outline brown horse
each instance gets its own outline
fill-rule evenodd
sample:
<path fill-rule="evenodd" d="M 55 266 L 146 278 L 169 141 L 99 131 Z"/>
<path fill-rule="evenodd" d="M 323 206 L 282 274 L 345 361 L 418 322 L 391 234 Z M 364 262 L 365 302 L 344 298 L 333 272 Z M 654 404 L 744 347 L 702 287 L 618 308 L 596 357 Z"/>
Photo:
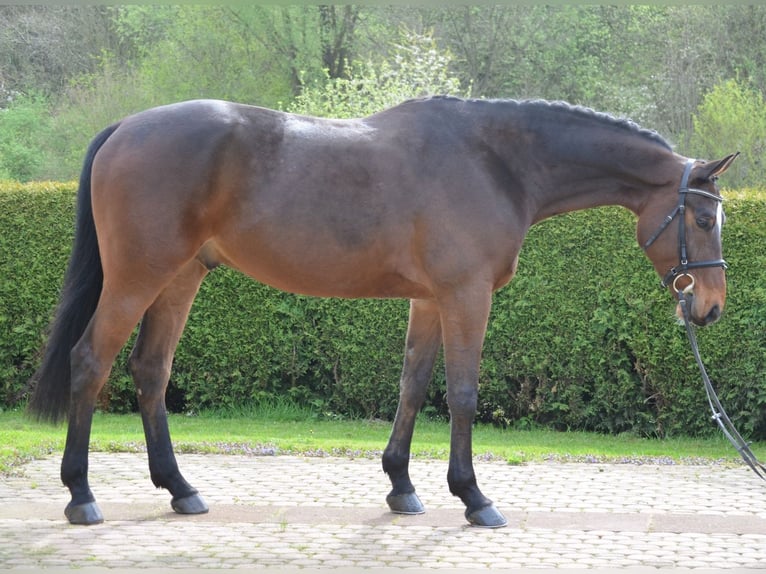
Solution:
<path fill-rule="evenodd" d="M 715 180 L 734 160 L 692 161 L 675 153 L 661 137 L 628 121 L 562 103 L 471 100 L 438 97 L 409 101 L 366 118 L 350 120 L 319 119 L 220 101 L 193 101 L 155 108 L 129 117 L 98 134 L 88 150 L 80 181 L 76 238 L 63 289 L 30 406 L 40 418 L 56 420 L 68 412 L 69 426 L 60 474 L 72 497 L 65 513 L 71 523 L 92 524 L 103 520 L 87 480 L 89 439 L 94 406 L 114 360 L 138 322 L 141 330 L 129 360 L 145 431 L 151 477 L 155 485 L 169 490 L 177 513 L 207 512 L 206 503 L 180 474 L 170 441 L 164 398 L 175 349 L 200 282 L 216 265 L 225 264 L 276 288 L 301 294 L 355 298 L 405 297 L 411 301 L 399 406 L 382 465 L 394 486 L 386 501 L 395 513 L 420 513 L 423 509 L 408 475 L 411 437 L 439 347 L 444 347 L 451 426 L 448 488 L 465 503 L 468 522 L 489 527 L 504 526 L 505 518 L 479 490 L 472 463 L 471 427 L 476 413 L 480 356 L 493 293 L 512 279 L 524 237 L 531 225 L 555 214 L 609 204 L 625 206 L 638 216 L 637 239 L 673 294 L 682 289 L 690 299 L 691 318 L 700 326 L 715 321 L 723 311 L 726 287 L 721 249 L 722 210 Z M 664 231 L 671 220 L 679 223 L 679 234 Z"/>

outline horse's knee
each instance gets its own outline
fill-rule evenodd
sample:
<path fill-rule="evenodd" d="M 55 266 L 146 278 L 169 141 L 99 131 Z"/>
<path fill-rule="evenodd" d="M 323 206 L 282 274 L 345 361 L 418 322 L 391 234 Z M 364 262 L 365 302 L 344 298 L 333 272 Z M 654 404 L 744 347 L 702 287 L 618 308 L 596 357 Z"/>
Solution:
<path fill-rule="evenodd" d="M 468 424 L 472 423 L 476 413 L 478 404 L 478 389 L 474 387 L 460 390 L 448 390 L 447 397 L 447 401 L 451 417 L 453 421 L 460 423 L 468 422 Z"/>

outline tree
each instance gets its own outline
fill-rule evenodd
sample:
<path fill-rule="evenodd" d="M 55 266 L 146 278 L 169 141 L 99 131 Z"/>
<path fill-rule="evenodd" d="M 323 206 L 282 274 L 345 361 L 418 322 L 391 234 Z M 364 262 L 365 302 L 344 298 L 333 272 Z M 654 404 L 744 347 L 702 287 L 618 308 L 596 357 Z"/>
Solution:
<path fill-rule="evenodd" d="M 327 75 L 323 82 L 305 83 L 301 93 L 288 108 L 292 112 L 313 115 L 345 118 L 366 116 L 414 97 L 435 94 L 468 95 L 468 90 L 461 89 L 459 80 L 450 74 L 449 67 L 451 56 L 449 52 L 439 51 L 433 37 L 403 30 L 400 43 L 395 46 L 390 63 L 388 59 L 349 64 L 347 70 L 347 77 L 332 78 Z"/>
<path fill-rule="evenodd" d="M 724 156 L 735 151 L 740 151 L 742 156 L 732 167 L 726 176 L 727 186 L 734 187 L 763 185 L 766 178 L 766 166 L 763 159 L 766 154 L 766 109 L 762 92 L 737 80 L 731 79 L 714 86 L 704 97 L 692 119 L 694 129 L 690 144 L 691 150 L 700 157 L 710 159 Z"/>
<path fill-rule="evenodd" d="M 306 77 L 319 78 L 326 72 L 331 78 L 342 77 L 345 73 L 347 62 L 354 59 L 358 28 L 361 16 L 361 8 L 351 5 L 320 5 L 316 6 L 290 6 L 276 7 L 270 6 L 230 7 L 226 9 L 230 20 L 238 25 L 251 40 L 257 43 L 265 56 L 264 61 L 278 62 L 289 83 L 290 98 L 298 94 Z"/>
<path fill-rule="evenodd" d="M 97 63 L 92 56 L 106 49 L 118 55 L 120 48 L 116 34 L 112 26 L 112 9 L 104 6 L 36 6 L 0 6 L 0 95 L 33 92 L 49 96 L 59 93 L 73 77 L 94 71 Z"/>
<path fill-rule="evenodd" d="M 320 25 L 320 38 L 322 53 L 322 63 L 330 78 L 344 77 L 346 64 L 354 55 L 353 49 L 355 40 L 354 36 L 356 25 L 359 19 L 360 11 L 358 7 L 350 5 L 318 5 Z"/>
<path fill-rule="evenodd" d="M 707 32 L 716 46 L 713 67 L 719 72 L 714 77 L 716 81 L 722 78 L 731 78 L 735 77 L 748 82 L 754 88 L 766 94 L 766 68 L 763 64 L 766 59 L 766 42 L 763 35 L 766 30 L 766 5 L 762 4 L 738 5 L 717 6 L 708 10 L 709 28 Z"/>
<path fill-rule="evenodd" d="M 0 110 L 20 95 L 41 94 L 49 103 L 54 123 L 45 148 L 55 150 L 39 163 L 39 176 L 73 177 L 86 143 L 104 124 L 149 106 L 198 97 L 227 99 L 282 109 L 332 80 L 340 93 L 332 107 L 343 112 L 341 99 L 351 97 L 350 80 L 388 84 L 392 98 L 376 93 L 369 111 L 413 94 L 387 76 L 403 72 L 395 59 L 402 56 L 401 28 L 430 38 L 437 53 L 451 55 L 441 71 L 479 97 L 562 99 L 631 118 L 677 142 L 679 151 L 686 152 L 695 128 L 692 119 L 705 96 L 715 86 L 733 78 L 753 89 L 766 94 L 766 35 L 766 5 L 731 6 L 663 5 L 487 5 L 432 7 L 333 5 L 225 5 L 0 6 Z M 440 78 L 431 78 L 432 91 L 455 90 Z"/>
<path fill-rule="evenodd" d="M 640 121 L 650 118 L 653 106 L 644 82 L 654 61 L 655 41 L 647 42 L 641 31 L 656 19 L 660 9 L 647 6 L 504 6 L 469 6 L 436 10 L 433 16 L 439 36 L 455 54 L 454 70 L 464 83 L 470 82 L 476 94 L 487 97 L 526 98 L 542 98 L 567 101 L 633 117 Z"/>
<path fill-rule="evenodd" d="M 466 6 L 455 9 L 438 11 L 435 17 L 440 26 L 442 32 L 455 54 L 455 66 L 464 79 L 472 85 L 476 93 L 488 97 L 495 97 L 509 95 L 503 85 L 509 75 L 509 69 L 505 64 L 520 51 L 517 41 L 525 44 L 526 40 L 511 32 L 528 11 L 528 7 L 514 6 L 492 6 L 486 7 Z"/>

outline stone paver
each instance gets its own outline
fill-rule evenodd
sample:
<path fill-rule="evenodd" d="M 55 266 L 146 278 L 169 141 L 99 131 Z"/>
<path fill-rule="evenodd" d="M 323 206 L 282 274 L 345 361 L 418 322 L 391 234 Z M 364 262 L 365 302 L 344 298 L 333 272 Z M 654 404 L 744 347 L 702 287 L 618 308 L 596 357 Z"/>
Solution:
<path fill-rule="evenodd" d="M 16 476 L 0 478 L 0 569 L 110 568 L 199 569 L 243 568 L 430 569 L 484 570 L 530 568 L 601 568 L 766 570 L 766 498 L 763 484 L 745 466 L 680 466 L 541 463 L 515 466 L 500 462 L 475 462 L 480 485 L 509 519 L 509 526 L 495 531 L 473 528 L 464 523 L 462 502 L 448 494 L 445 461 L 413 460 L 410 472 L 428 513 L 411 517 L 390 515 L 384 501 L 390 485 L 377 460 L 278 456 L 258 457 L 231 455 L 178 455 L 182 471 L 212 507 L 208 515 L 179 517 L 170 510 L 168 493 L 154 489 L 149 480 L 145 454 L 91 453 L 90 483 L 105 515 L 105 524 L 89 527 L 71 527 L 62 516 L 69 494 L 59 481 L 59 456 L 27 463 Z"/>

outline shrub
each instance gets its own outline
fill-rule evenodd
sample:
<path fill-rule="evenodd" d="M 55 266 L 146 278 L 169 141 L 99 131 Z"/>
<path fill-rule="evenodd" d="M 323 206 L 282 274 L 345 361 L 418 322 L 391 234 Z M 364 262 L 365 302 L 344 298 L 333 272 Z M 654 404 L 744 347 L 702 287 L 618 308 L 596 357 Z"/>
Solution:
<path fill-rule="evenodd" d="M 683 330 L 673 318 L 674 305 L 634 240 L 634 216 L 619 208 L 604 208 L 559 216 L 533 227 L 521 253 L 518 275 L 510 285 L 496 293 L 484 349 L 480 385 L 480 420 L 506 424 L 649 435 L 700 434 L 718 432 L 710 422 L 704 390 Z M 180 411 L 290 397 L 297 403 L 344 416 L 392 418 L 396 408 L 408 307 L 405 301 L 319 299 L 285 294 L 254 282 L 230 269 L 219 268 L 206 279 L 194 304 L 176 356 L 168 397 L 171 410 Z M 72 244 L 74 184 L 4 184 L 0 186 L 0 251 L 4 272 L 0 277 L 0 404 L 13 405 L 22 400 L 25 383 L 34 368 Z M 725 253 L 729 263 L 729 295 L 723 320 L 699 331 L 700 351 L 727 410 L 745 436 L 765 439 L 766 375 L 766 292 L 760 275 L 766 266 L 764 194 L 752 191 L 732 194 L 726 204 Z M 135 410 L 134 390 L 125 368 L 128 345 L 113 368 L 104 405 L 114 411 Z M 443 362 L 439 359 L 425 408 L 430 414 L 447 416 Z"/>
<path fill-rule="evenodd" d="M 75 184 L 40 183 L 25 185 L 12 182 L 2 182 L 0 187 L 0 265 L 3 271 L 0 275 L 0 404 L 10 405 L 19 400 L 26 380 L 30 377 L 38 357 L 38 350 L 44 342 L 44 333 L 53 308 L 73 239 L 74 199 Z"/>
<path fill-rule="evenodd" d="M 766 106 L 761 92 L 734 79 L 730 79 L 715 86 L 704 97 L 693 118 L 694 131 L 690 144 L 699 157 L 722 157 L 734 151 L 740 151 L 742 156 L 727 173 L 727 183 L 732 186 L 761 185 L 766 177 L 766 166 L 763 159 L 766 152 Z"/>
<path fill-rule="evenodd" d="M 42 144 L 45 140 L 50 130 L 50 119 L 47 102 L 42 97 L 31 95 L 16 95 L 7 108 L 0 108 L 0 177 L 24 181 L 28 181 L 36 176 L 42 162 Z"/>

